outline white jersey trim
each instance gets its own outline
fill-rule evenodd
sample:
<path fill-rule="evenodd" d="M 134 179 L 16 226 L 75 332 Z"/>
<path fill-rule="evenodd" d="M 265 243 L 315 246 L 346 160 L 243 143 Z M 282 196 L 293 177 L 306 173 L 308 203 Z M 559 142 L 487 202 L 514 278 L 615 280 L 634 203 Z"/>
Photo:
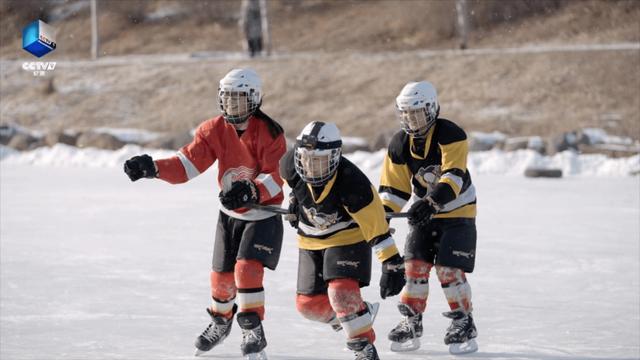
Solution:
<path fill-rule="evenodd" d="M 458 189 L 462 189 L 463 183 L 463 179 L 460 177 L 450 172 L 448 172 L 441 176 L 441 179 L 445 178 L 449 179 L 455 183 L 458 187 Z"/>
<path fill-rule="evenodd" d="M 270 174 L 260 174 L 254 179 L 259 183 L 263 184 L 269 193 L 270 197 L 274 197 L 279 193 L 281 192 L 281 189 L 279 185 L 278 185 Z"/>
<path fill-rule="evenodd" d="M 476 200 L 476 195 L 475 188 L 472 183 L 468 188 L 455 199 L 444 205 L 440 212 L 448 212 L 463 206 Z"/>
<path fill-rule="evenodd" d="M 268 211 L 255 209 L 251 209 L 243 213 L 239 213 L 232 210 L 226 209 L 224 206 L 220 205 L 220 211 L 231 217 L 242 220 L 249 221 L 256 221 L 279 215 Z"/>
<path fill-rule="evenodd" d="M 339 222 L 323 230 L 306 224 L 301 221 L 298 224 L 298 228 L 304 233 L 303 235 L 321 236 L 329 234 L 346 228 L 355 222 L 351 220 L 346 222 Z"/>
<path fill-rule="evenodd" d="M 383 201 L 385 200 L 393 202 L 395 204 L 401 208 L 403 208 L 407 201 L 396 195 L 392 194 L 388 192 L 381 192 L 380 195 L 379 193 L 380 197 Z"/>
<path fill-rule="evenodd" d="M 193 163 L 180 151 L 178 151 L 176 155 L 181 162 L 185 170 L 188 180 L 190 180 L 200 175 L 200 173 Z"/>
<path fill-rule="evenodd" d="M 390 247 L 395 246 L 395 242 L 393 238 L 390 236 L 373 246 L 372 249 L 376 255 L 377 255 L 381 254 L 384 250 Z"/>
<path fill-rule="evenodd" d="M 443 205 L 439 212 L 449 212 L 456 209 L 468 204 L 476 200 L 476 195 L 475 188 L 473 184 L 472 184 L 455 199 Z M 413 194 L 411 199 L 413 203 L 419 199 L 418 195 Z"/>

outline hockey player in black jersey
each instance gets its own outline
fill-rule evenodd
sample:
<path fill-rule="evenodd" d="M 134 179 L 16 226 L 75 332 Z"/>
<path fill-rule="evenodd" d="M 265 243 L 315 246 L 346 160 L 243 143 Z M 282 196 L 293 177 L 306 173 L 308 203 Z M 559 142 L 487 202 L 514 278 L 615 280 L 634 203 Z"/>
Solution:
<path fill-rule="evenodd" d="M 465 132 L 453 122 L 439 117 L 439 107 L 436 90 L 428 81 L 406 83 L 396 100 L 397 112 L 402 128 L 391 140 L 382 170 L 379 192 L 386 210 L 398 212 L 413 197 L 413 202 L 408 211 L 410 230 L 405 245 L 405 264 L 407 283 L 403 289 L 398 307 L 403 319 L 389 334 L 393 351 L 410 351 L 420 347 L 419 339 L 422 334 L 422 314 L 425 310 L 429 288 L 429 275 L 433 265 L 451 309 L 443 315 L 452 319 L 444 340 L 453 354 L 477 351 L 475 339 L 477 333 L 472 314 L 471 290 L 464 273 L 470 273 L 474 270 L 476 243 L 476 195 L 467 166 L 468 143 Z"/>
<path fill-rule="evenodd" d="M 294 148 L 286 153 L 281 160 L 281 174 L 292 189 L 289 208 L 291 213 L 297 214 L 297 221 L 291 221 L 291 225 L 298 229 L 299 260 L 296 303 L 298 311 L 308 319 L 329 324 L 336 330 L 344 330 L 348 338 L 347 345 L 359 360 L 372 360 L 379 359 L 374 343 L 375 337 L 372 325 L 377 307 L 363 301 L 359 288 L 369 285 L 371 274 L 371 248 L 382 263 L 382 276 L 380 280 L 380 293 L 382 298 L 398 294 L 404 285 L 404 264 L 389 230 L 384 208 L 377 192 L 366 176 L 352 163 L 341 155 L 342 142 L 338 128 L 333 123 L 313 122 L 306 126 L 298 137 Z"/>

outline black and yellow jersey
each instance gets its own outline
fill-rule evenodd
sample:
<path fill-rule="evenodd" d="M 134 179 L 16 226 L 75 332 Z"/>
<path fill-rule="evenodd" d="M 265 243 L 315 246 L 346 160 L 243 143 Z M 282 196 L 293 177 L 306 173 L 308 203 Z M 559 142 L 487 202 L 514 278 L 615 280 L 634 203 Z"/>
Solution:
<path fill-rule="evenodd" d="M 423 198 L 428 194 L 441 208 L 434 218 L 446 218 L 459 217 L 468 218 L 476 216 L 476 195 L 467 166 L 468 144 L 466 132 L 454 123 L 446 119 L 438 118 L 435 124 L 428 132 L 425 138 L 415 138 L 401 131 L 395 134 L 391 141 L 384 161 L 379 190 L 382 201 L 384 205 L 394 211 L 400 211 L 410 198 L 412 193 L 416 196 Z"/>
<path fill-rule="evenodd" d="M 299 211 L 298 236 L 298 244 L 301 249 L 316 250 L 339 246 L 349 245 L 364 241 L 369 243 L 379 259 L 383 261 L 398 253 L 394 240 L 390 235 L 388 223 L 385 219 L 385 211 L 381 200 L 374 187 L 366 176 L 360 169 L 347 159 L 342 156 L 335 175 L 322 187 L 313 187 L 301 180 L 294 167 L 294 154 L 292 149 L 283 156 L 280 163 L 281 176 L 289 185 L 298 202 Z"/>

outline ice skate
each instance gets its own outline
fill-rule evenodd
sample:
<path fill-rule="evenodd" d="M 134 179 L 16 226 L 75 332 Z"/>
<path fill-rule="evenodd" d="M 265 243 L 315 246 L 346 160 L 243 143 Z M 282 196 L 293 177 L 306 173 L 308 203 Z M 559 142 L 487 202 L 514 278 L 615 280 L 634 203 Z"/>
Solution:
<path fill-rule="evenodd" d="M 347 342 L 347 346 L 350 350 L 354 352 L 355 360 L 380 360 L 377 351 L 374 345 L 370 343 L 368 339 L 364 338 L 357 338 L 355 339 L 351 339 Z"/>
<path fill-rule="evenodd" d="M 243 336 L 241 347 L 242 354 L 248 360 L 267 360 L 267 356 L 264 350 L 267 345 L 263 327 L 260 319 L 257 313 L 253 312 L 240 312 L 237 317 L 238 322 L 242 330 Z"/>
<path fill-rule="evenodd" d="M 461 311 L 452 311 L 443 313 L 444 316 L 452 319 L 452 323 L 448 328 L 444 340 L 445 344 L 449 345 L 449 352 L 454 355 L 474 352 L 478 350 L 478 346 L 475 340 L 477 336 L 477 331 L 471 313 L 467 314 Z"/>
<path fill-rule="evenodd" d="M 396 352 L 404 352 L 417 350 L 421 346 L 419 338 L 422 336 L 423 329 L 422 324 L 422 314 L 417 314 L 407 305 L 399 302 L 398 307 L 400 312 L 404 317 L 396 327 L 389 332 L 388 338 L 391 342 L 390 350 Z"/>
<path fill-rule="evenodd" d="M 214 347 L 221 344 L 231 331 L 233 320 L 233 316 L 228 319 L 212 312 L 211 309 L 207 308 L 207 312 L 211 317 L 212 321 L 199 337 L 196 340 L 195 345 L 196 349 L 195 356 L 198 356 L 210 350 Z M 237 306 L 233 305 L 232 314 L 234 314 L 237 310 Z"/>

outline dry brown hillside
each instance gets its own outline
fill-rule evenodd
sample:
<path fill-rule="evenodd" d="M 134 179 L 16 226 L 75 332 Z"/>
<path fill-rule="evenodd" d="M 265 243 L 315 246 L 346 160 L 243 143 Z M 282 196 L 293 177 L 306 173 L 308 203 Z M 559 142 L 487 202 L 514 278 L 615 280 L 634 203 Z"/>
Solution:
<path fill-rule="evenodd" d="M 90 42 L 87 2 L 72 1 L 60 2 L 2 0 L 0 8 L 0 56 L 2 60 L 0 91 L 0 113 L 2 123 L 13 122 L 37 128 L 136 127 L 165 131 L 186 129 L 217 113 L 215 99 L 217 80 L 233 67 L 250 66 L 258 70 L 265 80 L 265 111 L 281 122 L 289 133 L 296 133 L 308 120 L 331 120 L 337 122 L 345 134 L 373 139 L 381 132 L 396 128 L 392 106 L 395 95 L 406 81 L 429 78 L 439 89 L 444 116 L 457 121 L 469 130 L 498 130 L 514 135 L 546 135 L 585 126 L 602 126 L 612 133 L 640 138 L 640 52 L 637 47 L 624 50 L 560 51 L 525 53 L 482 53 L 473 49 L 555 45 L 640 43 L 640 1 L 491 1 L 469 1 L 473 25 L 468 52 L 426 53 L 422 50 L 453 49 L 458 45 L 454 27 L 455 1 L 392 1 L 268 0 L 275 57 L 254 59 L 238 57 L 204 57 L 176 63 L 166 60 L 159 64 L 139 61 L 121 64 L 106 61 L 74 63 L 69 60 L 88 58 Z M 102 54 L 109 56 L 140 54 L 189 53 L 220 51 L 239 52 L 243 48 L 237 23 L 239 1 L 99 1 Z M 60 63 L 50 78 L 35 78 L 20 68 L 21 62 L 33 59 L 20 47 L 20 28 L 35 16 L 49 17 L 49 23 L 58 29 L 58 48 L 44 59 Z"/>

